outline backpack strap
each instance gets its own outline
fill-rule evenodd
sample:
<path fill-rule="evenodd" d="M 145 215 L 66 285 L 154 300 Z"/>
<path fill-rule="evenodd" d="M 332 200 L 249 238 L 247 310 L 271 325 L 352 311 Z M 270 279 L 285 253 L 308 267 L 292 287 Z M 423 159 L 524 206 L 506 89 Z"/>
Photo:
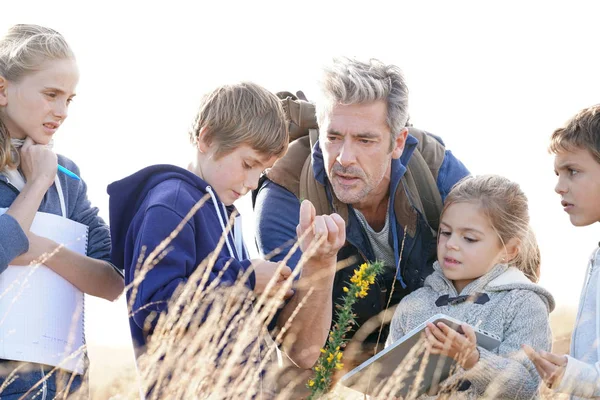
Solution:
<path fill-rule="evenodd" d="M 437 183 L 437 176 L 445 155 L 445 149 L 442 143 L 433 136 L 415 128 L 409 127 L 409 133 L 418 139 L 419 143 L 412 155 L 407 166 L 407 185 L 410 192 L 418 194 L 417 196 L 412 196 L 411 199 L 423 213 L 433 231 L 437 233 L 439 226 L 439 222 L 443 206 L 442 200 Z"/>

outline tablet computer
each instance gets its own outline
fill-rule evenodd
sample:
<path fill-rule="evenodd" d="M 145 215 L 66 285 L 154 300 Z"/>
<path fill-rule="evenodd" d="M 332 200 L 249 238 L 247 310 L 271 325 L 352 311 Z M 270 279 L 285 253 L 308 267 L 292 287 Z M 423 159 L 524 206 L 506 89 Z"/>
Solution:
<path fill-rule="evenodd" d="M 408 332 L 401 338 L 342 377 L 340 383 L 345 386 L 369 395 L 375 395 L 380 394 L 382 388 L 387 385 L 386 389 L 391 389 L 389 395 L 397 397 L 405 397 L 409 394 L 417 397 L 424 393 L 435 395 L 439 390 L 439 384 L 448 378 L 456 364 L 454 360 L 442 355 L 431 355 L 424 360 L 424 341 L 418 341 L 424 333 L 427 322 L 435 324 L 442 322 L 461 333 L 463 328 L 459 327 L 463 322 L 443 314 L 437 314 Z M 480 329 L 472 327 L 475 332 L 478 346 L 491 351 L 500 345 L 501 340 L 498 336 Z"/>

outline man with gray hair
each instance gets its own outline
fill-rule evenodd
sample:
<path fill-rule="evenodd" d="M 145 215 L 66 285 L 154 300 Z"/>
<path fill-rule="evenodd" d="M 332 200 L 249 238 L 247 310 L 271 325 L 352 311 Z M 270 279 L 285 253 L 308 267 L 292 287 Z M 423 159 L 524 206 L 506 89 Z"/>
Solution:
<path fill-rule="evenodd" d="M 307 298 L 305 306 L 314 307 L 313 329 L 326 340 L 335 307 L 357 266 L 365 262 L 380 260 L 385 264 L 385 272 L 379 276 L 365 298 L 358 299 L 354 307 L 357 324 L 347 335 L 365 343 L 364 351 L 343 356 L 348 366 L 352 357 L 356 364 L 372 354 L 376 343 L 383 345 L 387 336 L 387 327 L 380 333 L 381 318 L 374 318 L 407 294 L 422 286 L 425 278 L 432 272 L 432 264 L 436 256 L 436 234 L 441 204 L 454 184 L 469 174 L 464 165 L 445 148 L 440 138 L 408 126 L 408 91 L 400 68 L 373 59 L 364 62 L 348 58 L 340 58 L 324 69 L 316 110 L 319 132 L 296 140 L 290 144 L 287 154 L 268 171 L 255 197 L 255 209 L 257 213 L 257 243 L 262 254 L 267 255 L 279 248 L 283 250 L 271 259 L 276 261 L 282 260 L 295 240 L 302 199 L 309 199 L 314 206 L 314 210 L 303 202 L 302 208 L 317 215 L 335 212 L 346 220 L 346 242 L 337 255 L 337 268 L 332 268 L 331 263 L 324 262 L 320 270 L 312 265 L 302 271 L 320 271 L 314 277 L 311 296 Z M 301 303 L 310 288 L 299 286 L 292 301 Z M 293 269 L 297 264 L 302 252 L 296 251 L 287 264 Z M 318 348 L 305 350 L 311 363 L 318 355 Z M 279 316 L 278 325 L 282 326 L 288 315 Z M 393 311 L 387 311 L 387 318 L 391 318 Z"/>

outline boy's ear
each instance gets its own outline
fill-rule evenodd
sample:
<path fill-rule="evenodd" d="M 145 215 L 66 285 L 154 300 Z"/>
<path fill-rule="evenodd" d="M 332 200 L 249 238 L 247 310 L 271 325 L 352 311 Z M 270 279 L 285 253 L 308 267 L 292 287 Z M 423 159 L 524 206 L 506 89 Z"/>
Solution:
<path fill-rule="evenodd" d="M 0 106 L 6 106 L 8 101 L 7 96 L 7 85 L 8 81 L 2 76 L 0 76 Z"/>
<path fill-rule="evenodd" d="M 208 130 L 206 126 L 200 129 L 197 140 L 197 146 L 200 153 L 208 153 L 211 144 L 207 137 Z"/>

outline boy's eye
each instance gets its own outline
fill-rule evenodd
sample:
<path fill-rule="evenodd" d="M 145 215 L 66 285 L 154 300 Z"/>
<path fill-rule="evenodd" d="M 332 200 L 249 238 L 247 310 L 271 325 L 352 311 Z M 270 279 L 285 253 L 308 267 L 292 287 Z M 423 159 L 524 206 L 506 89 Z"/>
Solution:
<path fill-rule="evenodd" d="M 47 96 L 51 98 L 55 98 L 57 95 L 57 94 L 53 92 L 50 92 L 46 93 Z"/>
<path fill-rule="evenodd" d="M 574 176 L 572 175 L 576 175 L 579 171 L 575 170 L 571 168 L 568 168 L 569 175 Z"/>

